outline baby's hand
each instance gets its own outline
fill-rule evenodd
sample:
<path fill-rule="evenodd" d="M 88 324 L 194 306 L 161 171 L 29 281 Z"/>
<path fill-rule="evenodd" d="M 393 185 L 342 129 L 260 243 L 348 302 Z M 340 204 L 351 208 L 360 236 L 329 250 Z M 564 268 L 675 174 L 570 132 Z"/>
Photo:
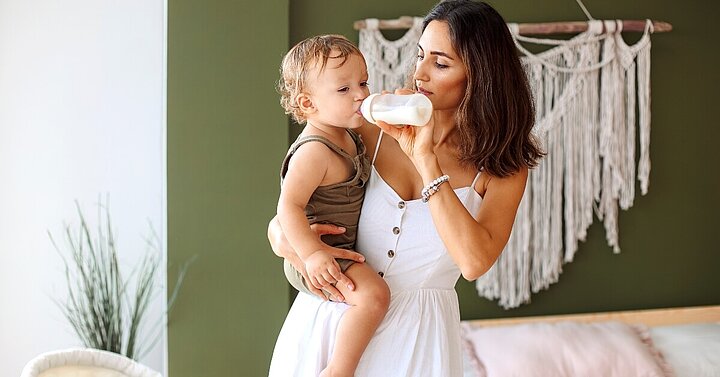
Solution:
<path fill-rule="evenodd" d="M 334 285 L 341 278 L 342 274 L 339 266 L 335 259 L 330 254 L 323 250 L 317 250 L 304 260 L 306 272 L 307 272 L 310 283 L 316 288 L 321 289 L 329 285 Z"/>

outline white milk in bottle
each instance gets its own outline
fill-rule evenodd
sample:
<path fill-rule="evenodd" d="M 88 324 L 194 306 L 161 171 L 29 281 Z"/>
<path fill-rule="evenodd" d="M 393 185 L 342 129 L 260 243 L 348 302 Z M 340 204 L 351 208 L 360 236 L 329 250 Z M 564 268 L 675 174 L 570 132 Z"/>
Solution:
<path fill-rule="evenodd" d="M 365 119 L 374 124 L 378 120 L 395 125 L 402 125 L 423 126 L 428 123 L 432 114 L 433 107 L 431 102 L 425 95 L 418 93 L 406 95 L 386 94 L 376 94 L 369 95 L 362 103 L 360 110 Z"/>

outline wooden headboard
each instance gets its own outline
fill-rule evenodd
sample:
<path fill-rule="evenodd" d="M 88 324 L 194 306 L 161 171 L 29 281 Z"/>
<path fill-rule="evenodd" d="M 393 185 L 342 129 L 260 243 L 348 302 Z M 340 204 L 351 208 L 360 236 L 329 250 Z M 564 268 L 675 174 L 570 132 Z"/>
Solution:
<path fill-rule="evenodd" d="M 472 320 L 464 321 L 474 326 L 499 326 L 526 323 L 549 322 L 567 321 L 586 322 L 618 321 L 628 323 L 641 323 L 651 326 L 712 322 L 720 322 L 720 305 L 704 306 L 658 309 L 577 314 L 543 316 Z"/>

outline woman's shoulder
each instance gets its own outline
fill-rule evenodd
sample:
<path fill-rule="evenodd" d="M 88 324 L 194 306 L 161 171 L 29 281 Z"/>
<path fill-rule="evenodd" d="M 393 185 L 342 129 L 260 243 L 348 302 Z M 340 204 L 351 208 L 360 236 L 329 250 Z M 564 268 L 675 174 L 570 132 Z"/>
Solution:
<path fill-rule="evenodd" d="M 529 172 L 529 167 L 523 166 L 516 172 L 504 177 L 497 176 L 483 170 L 477 183 L 475 188 L 483 197 L 488 190 L 493 191 L 497 191 L 509 193 L 524 192 Z"/>

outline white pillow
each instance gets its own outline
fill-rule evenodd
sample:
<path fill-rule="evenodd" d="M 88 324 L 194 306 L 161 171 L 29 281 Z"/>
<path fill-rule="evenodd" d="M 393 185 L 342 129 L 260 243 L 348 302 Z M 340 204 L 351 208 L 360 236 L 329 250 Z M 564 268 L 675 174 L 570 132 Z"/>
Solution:
<path fill-rule="evenodd" d="M 664 377 L 673 376 L 672 372 L 659 353 L 653 348 L 651 340 L 646 330 L 618 322 L 591 323 L 557 322 L 481 328 L 463 324 L 463 333 L 466 344 L 471 349 L 478 375 L 493 377 L 626 377 Z"/>
<path fill-rule="evenodd" d="M 676 377 L 720 377 L 720 323 L 708 323 L 706 324 L 695 324 L 668 326 L 652 328 L 650 332 L 655 345 L 663 354 L 665 358 L 673 367 Z"/>

